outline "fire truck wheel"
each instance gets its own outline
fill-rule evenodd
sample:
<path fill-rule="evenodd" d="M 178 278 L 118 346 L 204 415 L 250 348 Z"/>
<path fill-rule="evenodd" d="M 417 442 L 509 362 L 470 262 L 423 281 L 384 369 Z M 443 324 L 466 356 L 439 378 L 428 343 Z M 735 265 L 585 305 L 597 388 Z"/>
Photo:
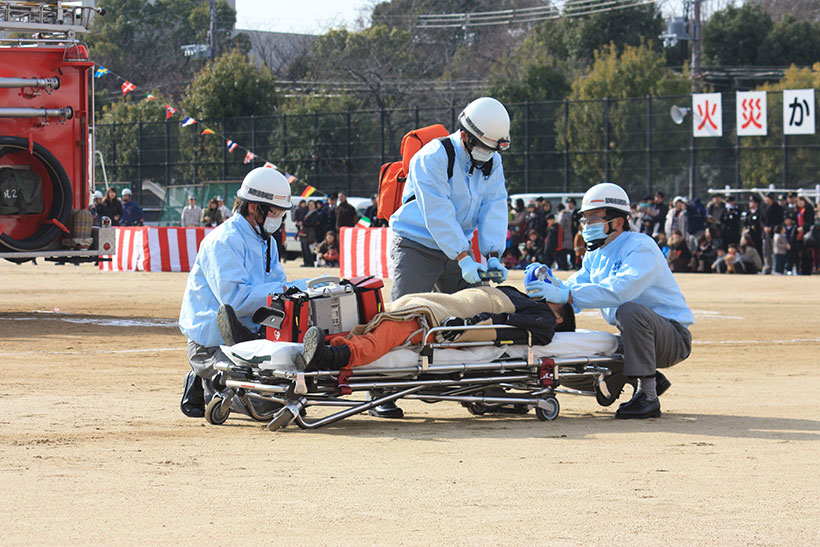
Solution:
<path fill-rule="evenodd" d="M 41 163 L 49 174 L 53 197 L 47 220 L 56 220 L 65 226 L 70 222 L 73 192 L 67 173 L 56 157 L 43 146 L 35 142 L 33 145 L 32 156 Z M 0 248 L 5 247 L 14 251 L 32 251 L 41 250 L 49 246 L 63 233 L 60 227 L 52 223 L 43 223 L 40 229 L 29 237 L 21 240 L 14 239 L 5 234 L 0 234 Z M 23 151 L 28 152 L 29 144 L 27 139 L 10 136 L 0 136 L 0 158 L 10 152 L 17 151 Z"/>

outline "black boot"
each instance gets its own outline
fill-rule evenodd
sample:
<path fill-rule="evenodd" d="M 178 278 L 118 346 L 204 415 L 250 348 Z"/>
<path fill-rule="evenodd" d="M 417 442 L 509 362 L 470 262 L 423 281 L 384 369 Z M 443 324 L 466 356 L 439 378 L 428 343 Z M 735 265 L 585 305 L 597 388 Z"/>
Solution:
<path fill-rule="evenodd" d="M 671 386 L 671 382 L 667 379 L 665 375 L 658 371 L 657 370 L 655 374 L 656 386 L 656 392 L 659 397 L 668 390 Z"/>
<path fill-rule="evenodd" d="M 303 340 L 303 351 L 301 355 L 303 363 L 303 370 L 307 371 L 320 370 L 339 370 L 349 364 L 350 358 L 350 350 L 347 345 L 331 346 L 327 346 L 325 342 L 325 332 L 320 328 L 315 326 L 308 329 Z"/>
<path fill-rule="evenodd" d="M 398 419 L 403 418 L 404 414 L 402 409 L 396 405 L 394 401 L 389 401 L 372 408 L 368 412 L 370 415 L 382 418 L 389 418 Z M 384 394 L 380 392 L 370 392 L 369 398 L 373 399 L 381 397 Z"/>
<path fill-rule="evenodd" d="M 252 332 L 239 321 L 232 306 L 225 304 L 221 304 L 218 309 L 217 316 L 217 325 L 220 333 L 224 341 L 226 346 L 232 346 L 239 343 L 257 338 Z"/>
<path fill-rule="evenodd" d="M 189 417 L 194 417 L 199 418 L 204 417 L 205 411 L 204 392 L 200 378 L 192 371 L 189 371 L 184 378 L 184 388 L 180 406 L 182 413 Z"/>

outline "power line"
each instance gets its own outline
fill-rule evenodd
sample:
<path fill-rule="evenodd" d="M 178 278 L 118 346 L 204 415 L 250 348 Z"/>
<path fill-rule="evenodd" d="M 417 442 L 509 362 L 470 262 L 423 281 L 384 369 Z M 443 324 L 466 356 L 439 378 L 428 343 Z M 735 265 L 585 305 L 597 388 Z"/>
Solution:
<path fill-rule="evenodd" d="M 524 24 L 557 19 L 563 17 L 576 17 L 636 7 L 650 4 L 654 4 L 655 0 L 566 0 L 562 11 L 552 5 L 536 7 L 481 12 L 438 14 L 422 14 L 417 17 L 418 28 L 427 29 L 464 28 L 498 25 Z"/>

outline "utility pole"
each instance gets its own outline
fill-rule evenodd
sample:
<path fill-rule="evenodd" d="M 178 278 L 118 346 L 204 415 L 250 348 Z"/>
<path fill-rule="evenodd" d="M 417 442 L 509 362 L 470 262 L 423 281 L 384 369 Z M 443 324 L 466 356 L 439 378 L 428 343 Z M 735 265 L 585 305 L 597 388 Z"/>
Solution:
<path fill-rule="evenodd" d="M 215 61 L 217 54 L 216 25 L 216 0 L 210 0 L 210 14 L 209 37 L 209 41 L 211 61 Z"/>
<path fill-rule="evenodd" d="M 694 10 L 691 33 L 692 53 L 691 65 L 692 73 L 692 91 L 696 93 L 700 88 L 701 49 L 701 0 L 693 0 Z"/>

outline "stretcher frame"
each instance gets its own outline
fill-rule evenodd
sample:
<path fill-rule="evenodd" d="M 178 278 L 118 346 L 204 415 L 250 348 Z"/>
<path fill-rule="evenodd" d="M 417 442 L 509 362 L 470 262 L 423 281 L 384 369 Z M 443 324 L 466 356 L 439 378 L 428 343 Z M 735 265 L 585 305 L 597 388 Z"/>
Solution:
<path fill-rule="evenodd" d="M 499 330 L 517 328 L 509 325 L 472 325 L 457 327 L 435 327 L 425 331 L 418 364 L 396 368 L 355 368 L 331 371 L 267 370 L 253 364 L 219 363 L 215 368 L 221 373 L 215 382 L 217 392 L 207 406 L 205 419 L 214 426 L 223 424 L 237 403 L 254 420 L 266 422 L 271 432 L 293 423 L 303 429 L 316 429 L 365 412 L 377 406 L 402 399 L 419 400 L 430 403 L 459 402 L 475 415 L 496 411 L 525 414 L 533 407 L 538 420 L 551 421 L 558 417 L 561 408 L 555 395 L 560 394 L 610 397 L 604 382 L 623 361 L 621 354 L 552 358 L 534 356 L 531 332 L 528 337 L 526 358 L 506 358 L 491 362 L 435 364 L 435 350 L 495 345 L 499 342 L 436 342 L 435 335 L 445 332 L 488 329 Z M 306 409 L 312 406 L 338 407 L 342 409 L 317 419 L 308 419 Z M 567 380 L 587 382 L 593 389 L 575 389 L 561 384 Z M 347 397 L 357 392 L 379 393 L 364 400 Z M 262 413 L 252 404 L 256 401 L 274 409 Z"/>

